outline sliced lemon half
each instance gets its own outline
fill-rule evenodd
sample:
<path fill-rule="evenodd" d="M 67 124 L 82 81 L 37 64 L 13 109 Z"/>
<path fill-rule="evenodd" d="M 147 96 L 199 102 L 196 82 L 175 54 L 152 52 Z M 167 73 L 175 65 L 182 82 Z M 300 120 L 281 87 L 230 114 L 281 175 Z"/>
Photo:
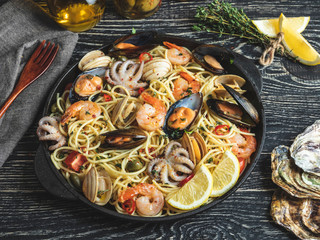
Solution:
<path fill-rule="evenodd" d="M 218 197 L 223 195 L 231 189 L 236 183 L 239 177 L 240 169 L 240 167 L 238 159 L 231 151 L 228 150 L 223 154 L 221 162 L 218 165 L 213 171 L 212 173 L 213 179 L 213 188 L 210 196 L 213 197 Z"/>
<path fill-rule="evenodd" d="M 202 165 L 196 173 L 195 176 L 180 189 L 176 193 L 172 195 L 168 202 L 173 207 L 184 210 L 189 210 L 194 209 L 200 206 L 205 203 L 208 199 L 212 191 L 213 181 L 211 173 L 205 165 Z"/>
<path fill-rule="evenodd" d="M 279 18 L 279 30 L 284 33 L 284 38 L 282 41 L 282 43 L 286 49 L 290 52 L 289 54 L 294 57 L 298 60 L 303 64 L 307 65 L 312 66 L 320 64 L 320 56 L 318 52 L 313 48 L 307 40 L 290 25 L 286 17 L 282 14 L 281 14 Z"/>
<path fill-rule="evenodd" d="M 270 37 L 271 38 L 276 38 L 278 33 L 279 33 L 279 18 L 275 18 L 277 19 L 256 20 L 252 20 L 253 23 L 257 28 L 260 32 Z M 310 20 L 309 16 L 305 17 L 297 17 L 287 18 L 288 23 L 296 32 L 300 33 L 304 31 Z"/>

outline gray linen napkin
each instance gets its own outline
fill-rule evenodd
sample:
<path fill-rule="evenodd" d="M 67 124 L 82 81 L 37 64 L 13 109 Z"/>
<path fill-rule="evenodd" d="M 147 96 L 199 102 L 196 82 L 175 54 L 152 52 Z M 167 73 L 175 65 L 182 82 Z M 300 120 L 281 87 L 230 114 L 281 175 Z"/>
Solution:
<path fill-rule="evenodd" d="M 60 49 L 55 60 L 48 70 L 44 74 L 21 93 L 9 108 L 0 121 L 0 165 L 1 167 L 20 139 L 35 120 L 37 113 L 45 100 L 52 86 L 66 66 L 71 56 L 78 39 L 78 35 L 64 30 L 60 27 L 44 13 L 40 9 L 35 3 L 30 0 L 11 0 L 0 6 L 0 13 L 0 103 L 1 107 L 12 91 L 25 64 L 38 44 L 43 40 L 48 40 L 60 45 Z"/>

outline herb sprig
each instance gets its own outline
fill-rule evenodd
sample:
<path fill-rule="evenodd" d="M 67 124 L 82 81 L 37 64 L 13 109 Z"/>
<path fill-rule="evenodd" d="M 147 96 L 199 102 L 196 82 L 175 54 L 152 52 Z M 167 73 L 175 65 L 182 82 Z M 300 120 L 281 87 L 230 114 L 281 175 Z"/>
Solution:
<path fill-rule="evenodd" d="M 243 9 L 238 9 L 234 7 L 229 3 L 222 0 L 215 0 L 209 4 L 205 7 L 198 7 L 195 17 L 198 21 L 198 24 L 194 25 L 193 29 L 197 31 L 205 31 L 214 33 L 218 33 L 220 36 L 225 35 L 229 35 L 239 37 L 245 39 L 250 43 L 257 44 L 262 47 L 267 48 L 270 44 L 272 39 L 266 35 L 260 32 L 253 23 L 251 19 L 244 13 Z M 287 58 L 289 56 L 289 52 L 285 50 L 284 54 Z M 278 53 L 281 53 L 279 49 Z"/>

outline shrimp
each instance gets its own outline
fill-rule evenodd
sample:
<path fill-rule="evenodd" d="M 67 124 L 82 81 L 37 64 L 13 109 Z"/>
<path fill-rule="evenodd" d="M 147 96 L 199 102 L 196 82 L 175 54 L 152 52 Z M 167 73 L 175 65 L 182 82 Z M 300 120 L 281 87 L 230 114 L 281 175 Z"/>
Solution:
<path fill-rule="evenodd" d="M 119 201 L 122 203 L 130 199 L 134 200 L 136 204 L 136 208 L 139 214 L 147 216 L 154 216 L 159 213 L 162 209 L 164 205 L 164 197 L 161 191 L 158 190 L 153 184 L 143 183 L 139 183 L 137 186 L 129 188 L 121 192 L 119 197 Z"/>
<path fill-rule="evenodd" d="M 180 74 L 181 78 L 176 79 L 174 82 L 174 87 L 173 96 L 174 96 L 176 100 L 178 100 L 192 93 L 196 93 L 199 92 L 200 88 L 200 83 L 187 73 L 185 72 L 180 72 Z"/>
<path fill-rule="evenodd" d="M 81 120 L 89 120 L 97 117 L 101 115 L 101 110 L 98 104 L 94 102 L 88 101 L 79 101 L 74 103 L 69 107 L 67 108 L 64 114 L 61 119 L 61 124 L 64 125 L 68 123 L 72 117 L 76 117 Z"/>
<path fill-rule="evenodd" d="M 256 141 L 255 137 L 250 135 L 245 135 L 237 133 L 234 136 L 229 139 L 231 143 L 235 143 L 231 149 L 234 154 L 239 158 L 241 158 L 248 159 L 251 155 L 252 153 L 256 151 L 257 142 Z M 243 131 L 248 132 L 247 130 L 241 129 Z"/>
<path fill-rule="evenodd" d="M 80 95 L 81 96 L 87 96 L 92 94 L 96 91 L 101 90 L 103 86 L 103 81 L 100 77 L 96 76 L 93 76 L 89 74 L 85 74 L 85 75 L 80 76 L 76 83 L 74 88 L 76 93 Z"/>
<path fill-rule="evenodd" d="M 154 131 L 162 127 L 164 123 L 166 114 L 166 108 L 163 102 L 160 100 L 152 96 L 146 92 L 142 92 L 141 96 L 146 103 L 140 108 L 136 114 L 136 119 L 138 123 L 139 126 L 143 129 L 149 131 Z"/>
<path fill-rule="evenodd" d="M 80 76 L 75 85 L 75 92 L 81 96 L 87 96 L 92 94 L 96 91 L 102 89 L 103 83 L 103 82 L 101 78 L 97 76 L 93 76 L 89 74 L 85 74 L 85 75 Z"/>
<path fill-rule="evenodd" d="M 184 65 L 186 64 L 190 61 L 192 57 L 190 53 L 184 48 L 168 42 L 163 42 L 163 44 L 169 48 L 168 53 L 167 51 L 167 56 L 169 60 L 172 64 L 179 65 Z"/>

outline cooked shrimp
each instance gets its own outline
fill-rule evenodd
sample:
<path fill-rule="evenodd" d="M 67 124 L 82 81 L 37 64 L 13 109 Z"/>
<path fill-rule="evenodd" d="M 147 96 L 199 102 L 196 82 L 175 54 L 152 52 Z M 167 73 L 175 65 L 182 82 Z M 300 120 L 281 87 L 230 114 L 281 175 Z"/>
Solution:
<path fill-rule="evenodd" d="M 191 76 L 185 72 L 180 72 L 180 74 L 181 78 L 176 79 L 173 84 L 174 84 L 174 88 L 173 95 L 174 96 L 176 100 L 178 100 L 192 93 L 196 93 L 199 92 L 200 88 L 200 83 Z"/>
<path fill-rule="evenodd" d="M 157 189 L 153 184 L 143 183 L 139 183 L 137 186 L 129 188 L 120 193 L 119 200 L 122 203 L 126 201 L 127 200 L 132 199 L 134 200 L 136 204 L 136 208 L 139 214 L 147 216 L 154 216 L 159 213 L 162 209 L 164 205 L 164 198 L 162 192 Z"/>
<path fill-rule="evenodd" d="M 237 133 L 234 136 L 229 139 L 231 143 L 235 143 L 231 149 L 234 154 L 239 158 L 241 158 L 248 159 L 251 155 L 252 153 L 256 151 L 256 149 L 257 143 L 255 137 L 250 135 L 245 135 Z M 247 131 L 245 130 L 241 129 L 243 130 L 241 131 Z"/>
<path fill-rule="evenodd" d="M 81 120 L 89 120 L 97 117 L 101 115 L 101 110 L 98 104 L 94 102 L 88 101 L 79 101 L 74 103 L 69 107 L 67 108 L 64 114 L 61 119 L 61 124 L 63 125 L 69 122 L 72 117 L 76 117 Z"/>
<path fill-rule="evenodd" d="M 192 57 L 190 53 L 184 48 L 168 42 L 163 42 L 163 44 L 169 48 L 168 53 L 167 51 L 167 56 L 169 60 L 172 64 L 179 65 L 184 65 L 186 64 L 190 61 Z"/>
<path fill-rule="evenodd" d="M 101 90 L 103 86 L 103 82 L 101 78 L 96 76 L 93 76 L 89 74 L 85 74 L 80 77 L 79 78 L 76 83 L 74 87 L 75 92 L 81 96 L 87 96 L 92 94 L 96 91 Z"/>
<path fill-rule="evenodd" d="M 152 96 L 146 92 L 142 92 L 141 96 L 146 103 L 140 108 L 136 114 L 136 119 L 138 123 L 139 126 L 143 129 L 149 131 L 154 131 L 162 127 L 164 123 L 166 114 L 166 108 L 163 102 L 160 100 Z"/>
<path fill-rule="evenodd" d="M 87 74 L 80 76 L 75 85 L 75 92 L 81 96 L 87 96 L 92 94 L 96 91 L 101 90 L 103 86 L 103 81 L 100 77 L 91 75 L 90 74 Z"/>

